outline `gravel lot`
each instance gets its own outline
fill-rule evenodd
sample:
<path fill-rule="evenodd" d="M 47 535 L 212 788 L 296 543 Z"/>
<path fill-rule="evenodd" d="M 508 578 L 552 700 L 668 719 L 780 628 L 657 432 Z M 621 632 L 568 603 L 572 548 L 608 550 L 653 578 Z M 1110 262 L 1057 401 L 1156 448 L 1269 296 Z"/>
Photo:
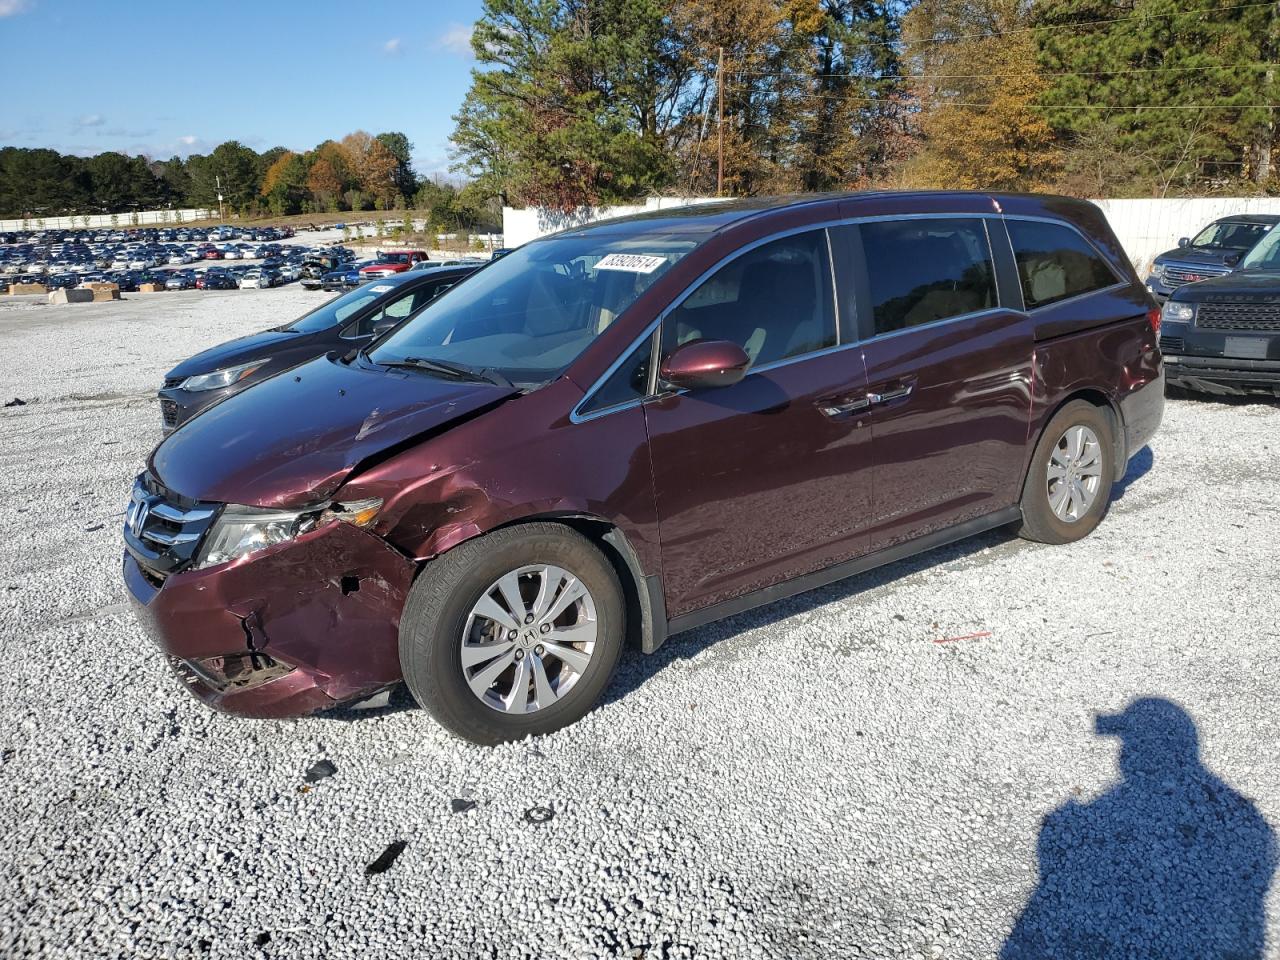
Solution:
<path fill-rule="evenodd" d="M 996 957 L 1129 957 L 1280 956 L 1279 894 L 1266 895 L 1280 809 L 1276 577 L 1280 491 L 1275 482 L 1280 406 L 1171 400 L 1159 437 L 1134 463 L 1108 518 L 1093 537 L 1071 547 L 1037 547 L 997 533 L 673 639 L 656 657 L 628 655 L 604 705 L 575 727 L 544 739 L 484 750 L 449 739 L 401 695 L 386 710 L 280 723 L 215 716 L 179 689 L 124 605 L 118 527 L 131 481 L 160 432 L 153 390 L 171 364 L 204 346 L 292 318 L 322 296 L 284 287 L 269 291 L 136 295 L 123 302 L 76 306 L 0 302 L 0 391 L 30 403 L 0 411 L 0 863 L 0 955 L 67 957 Z M 1201 768 L 1186 749 L 1168 705 L 1136 709 L 1121 783 L 1119 739 L 1095 733 L 1094 718 L 1143 696 L 1177 702 L 1199 730 Z M 386 872 L 368 876 L 365 868 L 395 840 L 408 844 Z M 306 769 L 324 758 L 337 772 L 302 791 Z M 531 807 L 550 808 L 549 822 L 526 822 Z"/>

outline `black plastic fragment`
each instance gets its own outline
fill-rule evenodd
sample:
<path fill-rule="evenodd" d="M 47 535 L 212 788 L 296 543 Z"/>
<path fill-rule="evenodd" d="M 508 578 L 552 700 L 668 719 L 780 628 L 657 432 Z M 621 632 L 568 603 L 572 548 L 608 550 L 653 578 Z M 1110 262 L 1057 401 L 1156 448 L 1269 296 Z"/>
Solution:
<path fill-rule="evenodd" d="M 389 869 L 407 846 L 407 841 L 397 840 L 388 845 L 379 857 L 366 866 L 366 875 L 375 875 L 383 873 Z"/>
<path fill-rule="evenodd" d="M 270 933 L 263 931 L 258 934 L 254 941 L 256 946 L 260 947 L 264 947 L 271 941 L 271 937 Z"/>
<path fill-rule="evenodd" d="M 104 524 L 99 523 L 94 525 L 87 526 L 84 528 L 84 532 L 95 532 L 104 529 Z"/>
<path fill-rule="evenodd" d="M 25 406 L 27 402 L 19 398 L 16 397 L 11 400 L 4 403 L 4 408 L 12 407 Z"/>
<path fill-rule="evenodd" d="M 525 810 L 524 815 L 525 822 L 536 825 L 547 822 L 554 817 L 554 810 L 548 806 L 534 806 Z"/>
<path fill-rule="evenodd" d="M 453 798 L 450 803 L 452 813 L 456 814 L 466 812 L 475 808 L 477 804 L 476 800 L 469 799 Z"/>
<path fill-rule="evenodd" d="M 305 774 L 304 779 L 306 783 L 314 783 L 332 776 L 337 773 L 337 768 L 332 762 L 327 759 L 322 759 L 309 767 Z"/>

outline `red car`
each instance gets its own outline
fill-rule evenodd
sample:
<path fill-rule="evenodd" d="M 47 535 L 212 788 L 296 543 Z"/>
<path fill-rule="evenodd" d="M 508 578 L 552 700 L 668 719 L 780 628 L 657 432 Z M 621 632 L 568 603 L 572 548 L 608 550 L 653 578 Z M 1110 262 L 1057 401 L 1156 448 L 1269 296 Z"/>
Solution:
<path fill-rule="evenodd" d="M 1088 535 L 1105 515 L 1113 485 L 1162 420 L 1164 381 L 1154 304 L 1097 207 L 1065 198 L 969 193 L 880 193 L 793 200 L 754 199 L 613 220 L 537 240 L 480 269 L 362 351 L 330 352 L 238 393 L 173 431 L 153 452 L 126 513 L 123 574 L 137 609 L 188 690 L 214 707 L 250 716 L 290 716 L 369 696 L 401 682 L 449 730 L 483 744 L 552 731 L 583 716 L 603 693 L 625 644 L 653 652 L 671 635 L 1001 525 L 1039 542 L 1066 543 Z"/>
<path fill-rule="evenodd" d="M 202 259 L 211 260 L 218 260 L 223 259 L 223 255 L 222 251 L 215 247 L 209 247 L 202 250 L 200 255 Z"/>
<path fill-rule="evenodd" d="M 378 252 L 375 262 L 360 269 L 359 273 L 362 280 L 366 280 L 410 270 L 416 263 L 430 259 L 428 253 L 420 250 L 412 251 L 400 251 Z"/>

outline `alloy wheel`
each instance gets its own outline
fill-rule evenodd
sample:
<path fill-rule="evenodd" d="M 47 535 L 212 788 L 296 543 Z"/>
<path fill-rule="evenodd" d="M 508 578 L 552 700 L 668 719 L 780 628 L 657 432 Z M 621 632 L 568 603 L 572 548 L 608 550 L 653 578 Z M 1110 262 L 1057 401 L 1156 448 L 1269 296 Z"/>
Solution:
<path fill-rule="evenodd" d="M 588 668 L 597 639 L 596 607 L 589 590 L 574 573 L 552 565 L 531 565 L 505 573 L 479 596 L 467 618 L 461 642 L 461 662 L 464 678 L 474 694 L 490 708 L 509 714 L 530 714 L 556 703 L 579 681 Z"/>
<path fill-rule="evenodd" d="M 1101 444 L 1095 432 L 1088 426 L 1077 424 L 1067 429 L 1052 450 L 1048 463 L 1046 480 L 1049 506 L 1058 519 L 1068 523 L 1076 522 L 1086 515 L 1096 501 L 1101 485 L 1103 461 Z"/>

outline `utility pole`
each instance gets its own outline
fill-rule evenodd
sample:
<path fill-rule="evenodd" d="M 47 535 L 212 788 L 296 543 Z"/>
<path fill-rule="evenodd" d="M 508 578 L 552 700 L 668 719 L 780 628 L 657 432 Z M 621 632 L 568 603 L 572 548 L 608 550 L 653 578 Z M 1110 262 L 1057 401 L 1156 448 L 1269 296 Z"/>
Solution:
<path fill-rule="evenodd" d="M 219 206 L 219 221 L 223 221 L 225 219 L 223 213 L 223 197 L 220 179 L 220 175 L 215 174 L 215 178 L 217 194 L 217 198 Z"/>
<path fill-rule="evenodd" d="M 719 46 L 718 56 L 717 77 L 718 117 L 718 153 L 717 176 L 717 196 L 723 195 L 724 149 L 723 115 L 724 101 L 723 95 L 724 87 L 723 81 L 724 55 L 723 46 Z"/>

